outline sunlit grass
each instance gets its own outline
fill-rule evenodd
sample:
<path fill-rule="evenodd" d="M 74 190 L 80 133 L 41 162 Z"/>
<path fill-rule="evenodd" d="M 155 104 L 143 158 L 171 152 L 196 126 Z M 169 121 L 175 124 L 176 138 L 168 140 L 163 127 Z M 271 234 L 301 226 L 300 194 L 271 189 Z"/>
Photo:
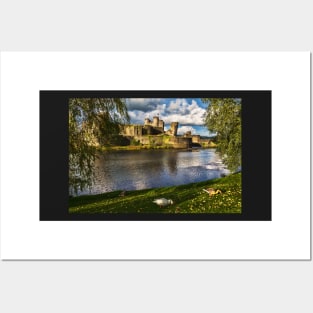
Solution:
<path fill-rule="evenodd" d="M 140 190 L 136 191 L 126 191 L 124 195 L 121 190 L 98 195 L 82 196 L 71 198 L 69 200 L 69 212 L 72 213 L 136 213 L 226 213 L 241 213 L 242 204 L 241 191 L 241 173 L 237 173 L 223 178 L 197 183 L 170 187 Z M 173 199 L 174 204 L 161 208 L 152 201 L 157 198 Z M 221 190 L 221 194 L 211 196 L 202 189 L 210 188 L 208 187 Z"/>

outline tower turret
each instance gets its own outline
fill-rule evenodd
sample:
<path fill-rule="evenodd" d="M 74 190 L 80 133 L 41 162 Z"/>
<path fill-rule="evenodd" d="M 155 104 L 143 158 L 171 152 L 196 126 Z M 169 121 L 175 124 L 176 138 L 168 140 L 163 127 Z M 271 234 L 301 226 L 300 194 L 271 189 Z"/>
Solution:
<path fill-rule="evenodd" d="M 159 127 L 162 128 L 163 132 L 164 130 L 164 121 L 163 120 L 159 120 Z"/>
<path fill-rule="evenodd" d="M 153 119 L 153 125 L 154 127 L 158 127 L 159 125 L 159 117 L 158 116 L 154 116 Z"/>
<path fill-rule="evenodd" d="M 149 118 L 145 118 L 144 125 L 151 125 L 151 120 Z"/>
<path fill-rule="evenodd" d="M 177 136 L 178 122 L 172 122 L 171 125 L 171 133 L 173 136 Z"/>

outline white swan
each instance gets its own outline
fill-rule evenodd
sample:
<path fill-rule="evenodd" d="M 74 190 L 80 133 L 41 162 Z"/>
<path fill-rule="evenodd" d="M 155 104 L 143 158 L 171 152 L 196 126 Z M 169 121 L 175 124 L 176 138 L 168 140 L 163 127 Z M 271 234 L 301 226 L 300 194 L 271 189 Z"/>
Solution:
<path fill-rule="evenodd" d="M 171 199 L 159 198 L 161 199 L 154 199 L 156 200 L 152 201 L 161 207 L 163 206 L 172 205 L 174 203 Z"/>

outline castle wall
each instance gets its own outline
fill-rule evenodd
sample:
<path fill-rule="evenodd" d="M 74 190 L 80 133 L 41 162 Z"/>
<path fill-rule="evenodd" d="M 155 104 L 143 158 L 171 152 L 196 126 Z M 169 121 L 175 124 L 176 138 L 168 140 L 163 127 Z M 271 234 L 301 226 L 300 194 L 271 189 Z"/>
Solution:
<path fill-rule="evenodd" d="M 209 144 L 213 141 L 211 139 L 203 138 L 201 138 L 200 141 L 201 144 Z"/>
<path fill-rule="evenodd" d="M 164 127 L 164 121 L 155 116 L 152 121 L 146 117 L 144 125 L 126 125 L 121 128 L 121 135 L 128 137 L 132 137 L 137 140 L 143 145 L 155 147 L 161 146 L 166 147 L 172 147 L 178 149 L 186 149 L 191 148 L 193 143 L 200 143 L 201 139 L 199 135 L 195 135 L 191 136 L 191 133 L 184 136 L 177 136 L 178 124 L 177 122 L 172 122 L 170 126 L 170 130 L 167 131 L 165 136 Z"/>
<path fill-rule="evenodd" d="M 201 140 L 200 135 L 192 135 L 192 143 L 195 143 L 200 144 L 201 142 Z"/>
<path fill-rule="evenodd" d="M 125 136 L 134 136 L 134 126 L 132 125 L 126 125 L 122 127 L 121 134 Z"/>
<path fill-rule="evenodd" d="M 144 135 L 144 126 L 140 125 L 123 125 L 121 129 L 121 135 L 131 137 L 137 136 L 141 136 Z"/>
<path fill-rule="evenodd" d="M 178 149 L 187 149 L 192 147 L 192 140 L 191 138 L 187 138 L 170 136 L 148 135 L 143 135 L 145 136 L 135 136 L 134 139 L 139 141 L 142 145 L 153 147 L 163 146 L 164 147 L 170 147 Z"/>
<path fill-rule="evenodd" d="M 163 134 L 164 132 L 163 128 L 161 127 L 153 127 L 153 134 Z"/>
<path fill-rule="evenodd" d="M 192 147 L 192 138 L 176 137 L 172 136 L 170 140 L 170 144 L 172 144 L 173 148 L 182 149 L 187 149 Z"/>
<path fill-rule="evenodd" d="M 142 136 L 143 134 L 143 126 L 141 125 L 134 125 L 134 136 Z"/>
<path fill-rule="evenodd" d="M 149 135 L 150 136 L 146 136 L 136 137 L 135 139 L 140 141 L 141 144 L 151 146 L 162 146 L 164 145 L 163 136 Z"/>
<path fill-rule="evenodd" d="M 153 127 L 150 125 L 145 125 L 144 128 L 144 134 L 148 135 L 152 135 L 153 133 Z"/>

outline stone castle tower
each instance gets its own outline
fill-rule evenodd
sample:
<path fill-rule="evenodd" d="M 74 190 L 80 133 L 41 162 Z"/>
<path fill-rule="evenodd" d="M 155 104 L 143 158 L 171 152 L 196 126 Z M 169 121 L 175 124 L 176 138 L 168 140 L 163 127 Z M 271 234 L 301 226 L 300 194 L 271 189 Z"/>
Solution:
<path fill-rule="evenodd" d="M 149 118 L 145 118 L 144 125 L 145 126 L 151 126 L 155 128 L 159 128 L 157 129 L 164 131 L 164 121 L 159 119 L 159 117 L 158 116 L 154 116 L 152 122 Z"/>
<path fill-rule="evenodd" d="M 177 136 L 178 124 L 178 122 L 172 122 L 171 124 L 171 128 L 173 136 Z"/>

